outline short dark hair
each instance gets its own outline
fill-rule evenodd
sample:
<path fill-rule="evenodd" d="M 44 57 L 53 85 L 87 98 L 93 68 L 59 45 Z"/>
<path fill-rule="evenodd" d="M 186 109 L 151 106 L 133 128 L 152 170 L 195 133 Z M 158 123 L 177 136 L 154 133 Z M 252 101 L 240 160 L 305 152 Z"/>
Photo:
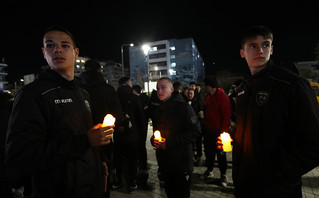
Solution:
<path fill-rule="evenodd" d="M 84 65 L 85 69 L 85 70 L 90 71 L 98 71 L 96 70 L 101 69 L 101 65 L 100 64 L 97 60 L 91 59 L 92 60 L 87 60 Z"/>
<path fill-rule="evenodd" d="M 76 42 L 72 34 L 67 29 L 62 26 L 59 26 L 55 25 L 57 26 L 52 26 L 46 29 L 44 33 L 42 38 L 44 38 L 44 37 L 48 32 L 55 31 L 62 32 L 68 35 L 71 39 L 73 43 L 74 48 L 77 48 Z"/>
<path fill-rule="evenodd" d="M 204 81 L 203 81 L 207 87 L 208 86 L 209 86 L 213 88 L 217 88 L 218 87 L 217 78 L 216 80 L 215 76 L 211 76 L 213 75 L 205 77 Z"/>
<path fill-rule="evenodd" d="M 127 84 L 127 82 L 131 79 L 129 77 L 125 76 L 123 77 L 121 77 L 118 82 L 119 84 L 120 85 Z"/>
<path fill-rule="evenodd" d="M 194 81 L 192 81 L 188 84 L 191 85 L 195 85 L 196 87 L 196 82 Z"/>
<path fill-rule="evenodd" d="M 161 77 L 157 82 L 162 80 L 166 80 L 169 81 L 173 86 L 173 82 L 170 78 L 166 77 Z"/>
<path fill-rule="evenodd" d="M 133 85 L 132 88 L 134 90 L 138 93 L 141 93 L 142 88 L 140 87 L 142 86 L 135 84 L 137 85 Z"/>
<path fill-rule="evenodd" d="M 245 30 L 242 34 L 241 41 L 241 47 L 243 48 L 245 44 L 248 40 L 252 39 L 258 36 L 262 36 L 266 39 L 271 39 L 272 42 L 273 40 L 273 34 L 271 30 L 268 27 L 261 25 L 257 26 L 250 27 L 250 28 Z"/>

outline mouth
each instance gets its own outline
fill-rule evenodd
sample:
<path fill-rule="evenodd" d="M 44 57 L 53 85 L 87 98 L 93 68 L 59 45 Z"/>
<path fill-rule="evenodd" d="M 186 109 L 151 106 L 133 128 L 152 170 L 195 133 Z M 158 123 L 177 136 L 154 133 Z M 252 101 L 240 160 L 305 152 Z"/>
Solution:
<path fill-rule="evenodd" d="M 62 57 L 55 57 L 54 60 L 58 62 L 64 61 L 66 59 Z"/>
<path fill-rule="evenodd" d="M 258 61 L 259 60 L 265 60 L 265 58 L 263 57 L 257 57 L 255 58 L 253 59 Z"/>

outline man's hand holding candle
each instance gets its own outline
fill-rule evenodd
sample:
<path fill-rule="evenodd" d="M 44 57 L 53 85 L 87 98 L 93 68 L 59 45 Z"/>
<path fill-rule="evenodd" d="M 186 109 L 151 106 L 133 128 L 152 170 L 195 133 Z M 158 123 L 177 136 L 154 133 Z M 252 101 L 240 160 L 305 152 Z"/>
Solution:
<path fill-rule="evenodd" d="M 162 137 L 161 136 L 160 132 L 158 130 L 154 132 L 154 136 L 152 137 L 154 137 L 154 141 L 153 143 L 155 148 L 160 148 L 165 150 L 166 148 L 166 142 L 165 144 L 166 139 Z"/>
<path fill-rule="evenodd" d="M 98 146 L 102 146 L 106 145 L 110 143 L 111 135 L 114 131 L 114 129 L 112 129 L 116 126 L 114 125 L 103 127 L 102 128 L 102 124 L 98 123 L 100 124 L 95 125 L 92 129 L 91 128 L 87 134 L 90 142 L 93 147 Z"/>

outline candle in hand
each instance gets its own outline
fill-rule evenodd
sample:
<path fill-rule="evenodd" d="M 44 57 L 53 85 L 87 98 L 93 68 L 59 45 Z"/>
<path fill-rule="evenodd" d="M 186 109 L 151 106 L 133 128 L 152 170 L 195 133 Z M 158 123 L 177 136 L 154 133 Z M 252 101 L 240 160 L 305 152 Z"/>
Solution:
<path fill-rule="evenodd" d="M 224 132 L 220 134 L 223 146 L 223 150 L 224 152 L 228 152 L 232 151 L 231 143 L 231 139 L 229 133 Z"/>
<path fill-rule="evenodd" d="M 104 118 L 104 120 L 102 126 L 103 127 L 110 126 L 114 125 L 115 121 L 115 119 L 111 114 L 107 114 Z"/>
<path fill-rule="evenodd" d="M 160 131 L 156 130 L 154 133 L 155 140 L 158 140 L 160 143 L 162 140 Z"/>

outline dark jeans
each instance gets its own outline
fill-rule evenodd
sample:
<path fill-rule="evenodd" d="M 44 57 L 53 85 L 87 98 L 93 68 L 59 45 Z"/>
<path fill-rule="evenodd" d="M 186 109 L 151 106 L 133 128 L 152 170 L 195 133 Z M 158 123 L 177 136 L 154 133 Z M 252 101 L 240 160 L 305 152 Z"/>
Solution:
<path fill-rule="evenodd" d="M 122 176 L 123 162 L 126 161 L 126 165 L 128 168 L 128 179 L 129 179 L 128 183 L 131 184 L 135 182 L 136 182 L 137 172 L 138 151 L 138 142 L 132 142 L 130 143 L 114 143 L 114 160 L 116 172 L 116 178 L 117 182 L 122 182 Z"/>
<path fill-rule="evenodd" d="M 172 173 L 174 174 L 161 173 L 163 174 L 164 184 L 165 191 L 168 198 L 189 198 L 190 196 L 191 176 L 193 174 L 189 173 Z"/>
<path fill-rule="evenodd" d="M 205 131 L 204 134 L 204 145 L 206 161 L 207 170 L 212 171 L 214 167 L 215 155 L 217 155 L 218 165 L 221 174 L 226 174 L 227 168 L 227 164 L 226 153 L 221 151 L 222 150 L 217 149 L 217 145 L 216 143 L 217 141 L 217 137 L 220 136 L 220 131 Z"/>

